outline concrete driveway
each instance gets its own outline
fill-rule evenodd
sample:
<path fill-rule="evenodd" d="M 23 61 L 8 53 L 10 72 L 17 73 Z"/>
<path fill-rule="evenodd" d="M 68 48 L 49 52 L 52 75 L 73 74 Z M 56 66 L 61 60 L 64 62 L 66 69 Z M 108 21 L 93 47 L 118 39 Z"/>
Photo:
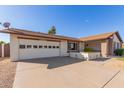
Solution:
<path fill-rule="evenodd" d="M 67 57 L 56 57 L 52 58 L 46 58 L 38 59 L 24 60 L 19 62 L 17 66 L 16 74 L 15 78 L 14 85 L 13 87 L 26 88 L 99 88 L 108 86 L 109 88 L 109 82 L 111 82 L 119 72 L 119 69 L 115 69 L 107 67 L 104 67 L 102 64 L 98 65 L 94 64 L 91 62 L 89 62 L 78 59 Z"/>

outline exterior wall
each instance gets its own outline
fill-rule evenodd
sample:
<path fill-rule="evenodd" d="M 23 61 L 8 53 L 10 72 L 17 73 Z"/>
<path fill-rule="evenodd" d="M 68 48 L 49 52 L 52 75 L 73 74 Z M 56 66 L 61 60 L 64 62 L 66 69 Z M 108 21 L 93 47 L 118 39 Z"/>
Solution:
<path fill-rule="evenodd" d="M 10 57 L 11 61 L 17 61 L 21 59 L 25 59 L 36 58 L 40 58 L 41 56 L 44 57 L 49 57 L 58 56 L 56 55 L 61 56 L 69 56 L 69 52 L 68 54 L 67 49 L 68 45 L 66 40 L 62 40 L 61 42 L 54 42 L 42 40 L 32 40 L 20 39 L 16 38 L 21 35 L 15 35 L 11 34 L 10 37 Z M 21 44 L 29 45 L 31 44 L 35 45 L 39 44 L 38 45 L 42 44 L 40 45 L 44 44 L 43 45 L 47 44 L 45 45 L 49 44 L 54 46 L 55 45 L 59 46 L 60 47 L 59 49 L 55 49 L 52 51 L 49 49 L 40 49 L 40 52 L 39 49 L 33 50 L 30 49 L 30 52 L 28 49 L 24 51 L 22 50 L 24 49 L 19 49 L 19 45 Z M 33 53 L 31 52 L 32 50 L 33 52 Z M 42 55 L 41 53 L 42 51 Z M 30 40 L 30 43 L 29 42 Z"/>
<path fill-rule="evenodd" d="M 113 39 L 109 38 L 108 41 L 108 47 L 107 51 L 108 51 L 107 55 L 109 56 L 113 55 Z"/>
<path fill-rule="evenodd" d="M 119 48 L 123 47 L 122 46 L 122 44 L 119 40 L 116 34 L 114 35 L 113 36 L 113 50 L 117 49 L 118 47 L 117 46 L 117 42 L 119 44 Z"/>
<path fill-rule="evenodd" d="M 108 40 L 105 40 L 105 41 L 101 43 L 101 53 L 102 57 L 107 57 L 108 53 Z"/>
<path fill-rule="evenodd" d="M 19 58 L 19 49 L 18 44 L 19 46 L 18 41 L 17 35 L 11 34 L 10 35 L 10 57 L 11 61 L 17 61 Z"/>
<path fill-rule="evenodd" d="M 101 41 L 89 41 L 88 43 L 87 41 L 85 45 L 87 48 L 91 48 L 96 51 L 101 51 Z"/>
<path fill-rule="evenodd" d="M 89 41 L 85 43 L 85 47 L 94 49 L 94 50 L 98 52 L 99 51 L 100 52 L 101 50 L 101 55 L 104 57 L 110 56 L 114 54 L 114 50 L 118 48 L 121 48 L 122 46 L 122 44 L 118 38 L 116 34 L 115 34 L 111 37 L 113 37 L 113 39 L 111 38 L 104 40 L 93 41 Z M 117 47 L 117 42 L 119 45 L 119 47 Z"/>
<path fill-rule="evenodd" d="M 76 52 L 71 52 L 70 55 L 70 57 L 78 58 L 83 59 L 89 60 L 99 58 L 101 57 L 100 52 L 94 52 L 90 53 L 86 52 L 81 52 L 77 53 L 79 52 L 74 53 Z"/>
<path fill-rule="evenodd" d="M 120 41 L 115 33 L 113 36 L 113 38 L 114 36 L 113 41 L 121 43 L 120 42 Z"/>
<path fill-rule="evenodd" d="M 60 48 L 61 56 L 69 56 L 69 53 L 67 53 L 68 49 L 68 45 L 67 41 L 63 40 L 60 42 Z"/>
<path fill-rule="evenodd" d="M 79 45 L 79 51 L 82 52 L 83 52 L 85 47 L 85 43 L 84 42 L 80 42 Z"/>

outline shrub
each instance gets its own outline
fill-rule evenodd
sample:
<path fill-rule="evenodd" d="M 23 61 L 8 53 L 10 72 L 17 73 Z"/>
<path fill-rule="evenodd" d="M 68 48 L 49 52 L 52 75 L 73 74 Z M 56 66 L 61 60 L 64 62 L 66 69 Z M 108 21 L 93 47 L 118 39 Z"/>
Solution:
<path fill-rule="evenodd" d="M 114 52 L 116 56 L 120 56 L 124 55 L 124 49 L 116 49 Z"/>
<path fill-rule="evenodd" d="M 86 48 L 85 47 L 84 52 L 92 52 L 95 51 L 91 48 Z"/>

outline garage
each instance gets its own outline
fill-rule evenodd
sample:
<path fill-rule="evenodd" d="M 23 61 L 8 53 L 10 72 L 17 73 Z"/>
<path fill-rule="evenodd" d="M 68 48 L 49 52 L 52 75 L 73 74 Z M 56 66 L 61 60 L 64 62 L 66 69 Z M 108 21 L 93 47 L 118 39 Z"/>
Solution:
<path fill-rule="evenodd" d="M 2 33 L 6 33 L 10 34 L 10 57 L 11 61 L 17 61 L 25 59 L 43 58 L 53 57 L 64 56 L 69 56 L 69 52 L 75 51 L 73 52 L 78 52 L 80 48 L 79 49 L 79 45 L 77 45 L 77 47 L 78 48 L 74 49 L 69 48 L 70 45 L 68 44 L 73 43 L 74 47 L 76 42 L 78 44 L 82 42 L 77 38 L 68 37 L 59 35 L 52 35 L 40 32 L 36 32 L 22 29 L 10 28 L 9 29 L 5 29 L 0 31 Z"/>
<path fill-rule="evenodd" d="M 19 39 L 19 59 L 27 59 L 38 58 L 51 57 L 60 56 L 60 42 L 47 41 L 39 40 L 35 40 L 23 39 Z"/>

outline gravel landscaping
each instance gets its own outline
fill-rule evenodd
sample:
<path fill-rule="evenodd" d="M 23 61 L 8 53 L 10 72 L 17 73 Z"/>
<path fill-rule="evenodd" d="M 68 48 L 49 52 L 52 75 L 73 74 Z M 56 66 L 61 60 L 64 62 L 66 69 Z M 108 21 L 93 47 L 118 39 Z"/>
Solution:
<path fill-rule="evenodd" d="M 14 79 L 15 75 L 16 67 L 17 63 L 15 62 L 10 62 L 10 59 L 8 58 L 0 58 L 0 88 L 12 88 L 13 86 Z"/>

